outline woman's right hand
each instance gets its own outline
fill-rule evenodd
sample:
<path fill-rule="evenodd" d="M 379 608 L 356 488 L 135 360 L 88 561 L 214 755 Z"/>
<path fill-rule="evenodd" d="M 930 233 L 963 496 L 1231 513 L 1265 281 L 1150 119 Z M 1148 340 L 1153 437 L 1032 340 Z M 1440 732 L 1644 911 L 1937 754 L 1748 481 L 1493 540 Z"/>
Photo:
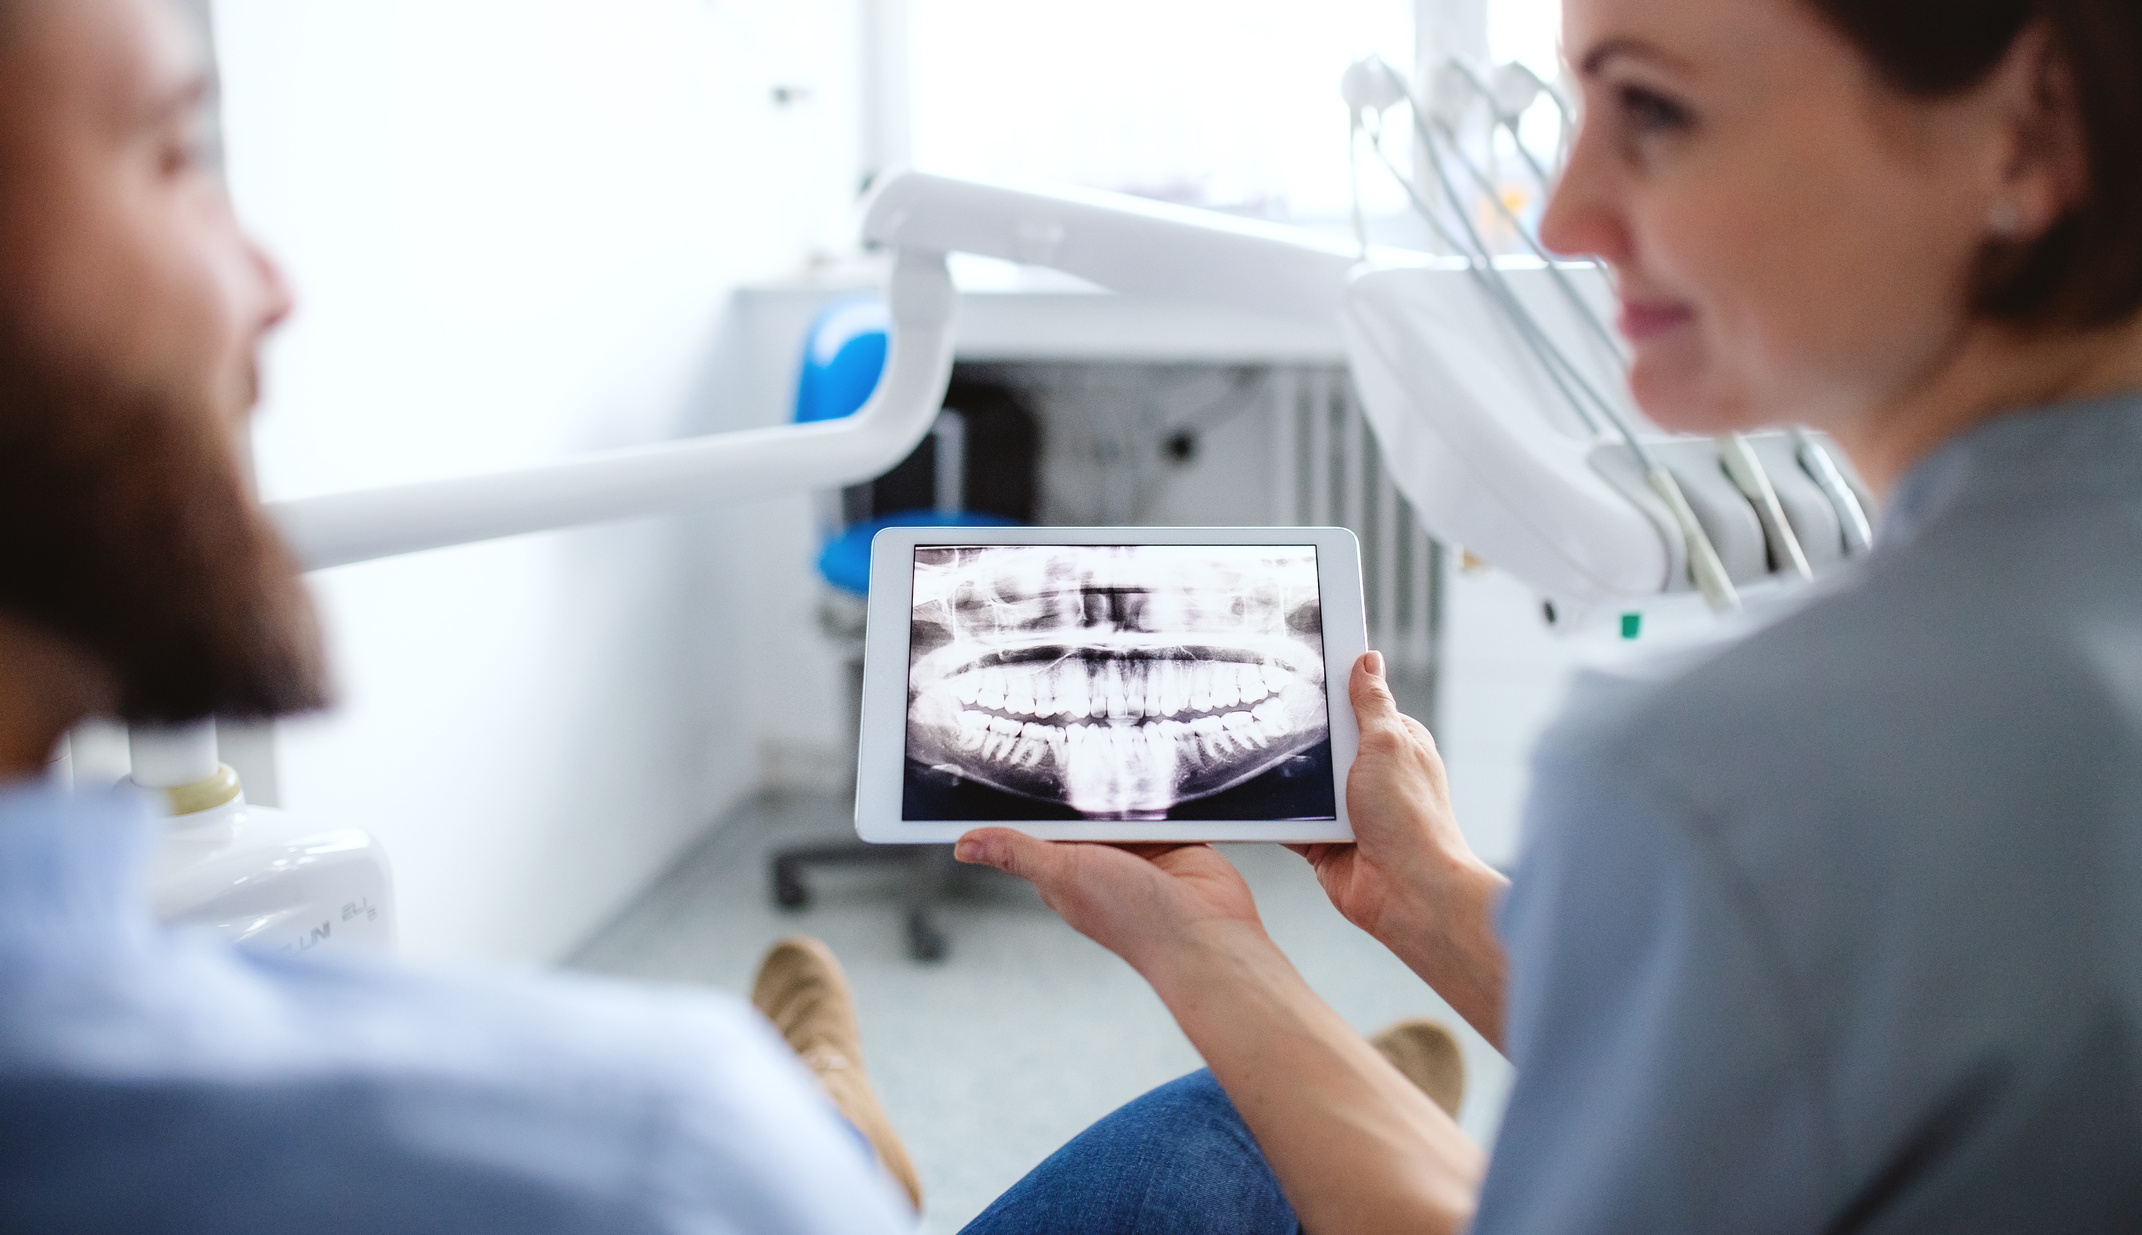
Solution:
<path fill-rule="evenodd" d="M 1347 780 L 1347 806 L 1356 843 L 1299 846 L 1332 902 L 1347 919 L 1392 949 L 1492 1042 L 1500 1039 L 1503 959 L 1491 922 L 1494 904 L 1508 880 L 1478 860 L 1460 832 L 1451 807 L 1446 773 L 1432 737 L 1420 722 L 1400 714 L 1385 677 L 1382 654 L 1369 651 L 1354 664 L 1349 691 L 1359 725 L 1361 743 Z"/>
<path fill-rule="evenodd" d="M 1353 923 L 1381 940 L 1387 927 L 1413 926 L 1417 901 L 1432 895 L 1437 867 L 1472 861 L 1472 854 L 1455 821 L 1450 804 L 1447 777 L 1432 736 L 1420 722 L 1399 713 L 1385 676 L 1382 653 L 1371 651 L 1355 662 L 1350 679 L 1350 695 L 1359 726 L 1360 745 L 1345 786 L 1348 810 L 1356 840 L 1354 844 L 1321 844 L 1301 847 L 1335 906 Z"/>

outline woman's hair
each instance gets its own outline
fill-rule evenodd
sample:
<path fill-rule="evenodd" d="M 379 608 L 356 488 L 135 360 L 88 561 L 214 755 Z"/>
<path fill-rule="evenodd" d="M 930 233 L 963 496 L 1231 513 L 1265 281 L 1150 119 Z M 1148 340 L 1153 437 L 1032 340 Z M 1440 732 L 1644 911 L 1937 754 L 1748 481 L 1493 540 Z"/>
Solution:
<path fill-rule="evenodd" d="M 1985 316 L 2026 327 L 2094 327 L 2118 322 L 2142 309 L 2142 4 L 2135 0 L 1809 0 L 1826 20 L 1860 48 L 1892 86 L 1906 94 L 1933 99 L 1960 93 L 1983 82 L 2032 23 L 2043 23 L 2072 85 L 2086 144 L 2087 184 L 2082 198 L 2034 243 L 1989 245 L 1978 273 L 1974 307 Z"/>

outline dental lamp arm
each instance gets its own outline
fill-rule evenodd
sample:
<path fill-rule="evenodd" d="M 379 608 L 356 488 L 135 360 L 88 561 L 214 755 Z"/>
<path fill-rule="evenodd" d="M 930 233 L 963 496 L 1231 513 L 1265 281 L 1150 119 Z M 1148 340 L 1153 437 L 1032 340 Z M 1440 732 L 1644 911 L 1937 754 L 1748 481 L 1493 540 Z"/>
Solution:
<path fill-rule="evenodd" d="M 1062 270 L 1112 291 L 1244 309 L 1340 328 L 1349 274 L 1361 256 L 1356 246 L 1308 231 L 1112 193 L 1071 189 L 1031 190 L 905 171 L 885 180 L 868 205 L 864 226 L 866 238 L 891 246 L 963 252 Z"/>
<path fill-rule="evenodd" d="M 1119 291 L 1246 308 L 1338 327 L 1355 252 L 1311 233 L 1118 195 L 1077 191 L 1034 192 L 917 173 L 887 178 L 867 206 L 865 236 L 898 251 L 890 294 L 894 328 L 886 374 L 866 407 L 845 420 L 742 431 L 606 452 L 539 467 L 271 503 L 269 509 L 308 570 L 433 548 L 775 493 L 850 483 L 883 472 L 910 451 L 928 430 L 950 377 L 954 295 L 940 255 L 960 251 L 1053 267 Z"/>
<path fill-rule="evenodd" d="M 841 420 L 722 433 L 681 441 L 609 451 L 538 467 L 272 503 L 267 506 L 306 569 L 319 569 L 427 549 L 714 503 L 851 483 L 884 472 L 912 450 L 927 432 L 939 408 L 952 365 L 954 293 L 941 253 L 907 247 L 896 256 L 889 296 L 893 327 L 886 371 L 868 402 L 855 415 Z"/>

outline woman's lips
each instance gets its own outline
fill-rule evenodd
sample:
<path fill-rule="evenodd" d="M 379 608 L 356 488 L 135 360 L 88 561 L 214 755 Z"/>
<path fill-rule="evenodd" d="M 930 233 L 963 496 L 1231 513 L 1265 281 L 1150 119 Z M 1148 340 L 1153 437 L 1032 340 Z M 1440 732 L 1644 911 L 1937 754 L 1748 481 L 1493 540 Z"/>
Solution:
<path fill-rule="evenodd" d="M 1687 305 L 1670 303 L 1645 303 L 1623 302 L 1617 322 L 1618 330 L 1632 342 L 1642 342 L 1673 330 L 1688 323 L 1692 318 L 1693 312 Z"/>

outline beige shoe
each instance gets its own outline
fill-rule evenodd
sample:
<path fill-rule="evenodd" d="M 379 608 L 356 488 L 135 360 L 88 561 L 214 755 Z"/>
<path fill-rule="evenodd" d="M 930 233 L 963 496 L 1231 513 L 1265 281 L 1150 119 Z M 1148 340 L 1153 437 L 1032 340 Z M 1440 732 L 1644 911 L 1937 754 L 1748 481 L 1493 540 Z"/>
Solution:
<path fill-rule="evenodd" d="M 837 1107 L 871 1144 L 884 1168 L 907 1193 L 918 1214 L 922 1212 L 921 1188 L 913 1164 L 872 1090 L 863 1066 L 859 1027 L 850 990 L 838 961 L 824 943 L 807 937 L 792 937 L 775 944 L 761 961 L 753 986 L 752 1002 L 771 1022 L 823 1085 Z"/>
<path fill-rule="evenodd" d="M 1455 1036 L 1441 1023 L 1425 1018 L 1410 1018 L 1395 1023 L 1373 1036 L 1370 1041 L 1391 1063 L 1448 1114 L 1456 1119 L 1463 1099 L 1465 1087 L 1464 1063 Z"/>

